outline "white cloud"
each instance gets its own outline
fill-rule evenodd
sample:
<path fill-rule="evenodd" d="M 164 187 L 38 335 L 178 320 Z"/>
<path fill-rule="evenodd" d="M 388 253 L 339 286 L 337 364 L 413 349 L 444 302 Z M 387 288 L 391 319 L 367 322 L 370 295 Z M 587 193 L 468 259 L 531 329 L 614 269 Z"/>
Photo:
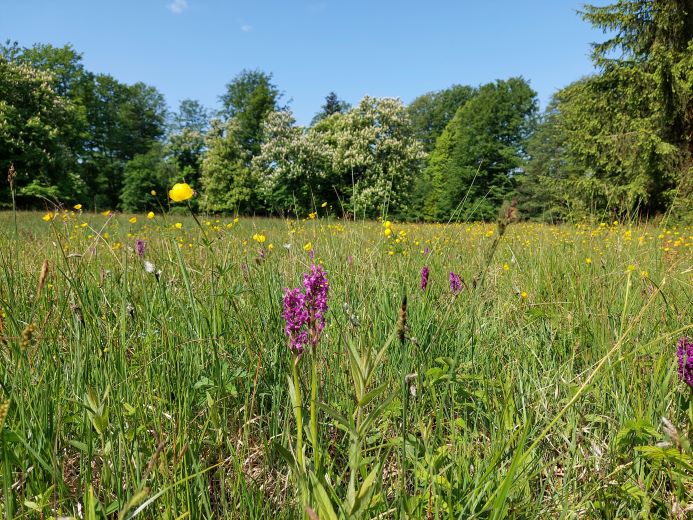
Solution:
<path fill-rule="evenodd" d="M 246 32 L 251 32 L 253 28 L 253 26 L 248 24 L 245 24 L 241 26 L 241 31 Z"/>
<path fill-rule="evenodd" d="M 179 14 L 188 8 L 188 4 L 187 0 L 174 0 L 167 6 L 171 12 L 175 14 Z"/>

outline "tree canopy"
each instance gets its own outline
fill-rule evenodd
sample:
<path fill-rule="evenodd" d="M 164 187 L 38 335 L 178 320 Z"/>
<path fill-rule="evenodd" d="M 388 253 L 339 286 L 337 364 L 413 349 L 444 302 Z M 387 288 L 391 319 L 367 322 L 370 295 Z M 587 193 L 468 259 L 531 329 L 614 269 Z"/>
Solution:
<path fill-rule="evenodd" d="M 9 40 L 0 46 L 0 172 L 13 171 L 14 199 L 7 182 L 0 182 L 0 208 L 14 204 L 28 208 L 46 205 L 46 200 L 68 204 L 80 203 L 92 210 L 110 209 L 143 210 L 155 202 L 150 192 L 164 193 L 168 183 L 188 181 L 200 195 L 189 203 L 194 210 L 256 214 L 306 214 L 322 203 L 349 217 L 368 218 L 389 215 L 404 219 L 432 221 L 494 219 L 506 201 L 518 197 L 523 217 L 559 221 L 594 215 L 655 216 L 669 211 L 681 216 L 692 212 L 693 188 L 693 0 L 616 0 L 608 5 L 586 5 L 579 15 L 608 36 L 591 48 L 595 72 L 558 90 L 542 114 L 538 114 L 537 98 L 528 81 L 519 76 L 475 86 L 458 84 L 416 97 L 407 107 L 397 98 L 364 96 L 353 108 L 331 90 L 308 126 L 298 125 L 271 73 L 246 69 L 233 76 L 219 97 L 220 109 L 214 112 L 195 100 L 185 98 L 175 110 L 170 110 L 158 89 L 140 82 L 127 84 L 110 75 L 86 70 L 81 55 L 72 45 L 37 44 L 27 48 Z"/>
<path fill-rule="evenodd" d="M 432 220 L 449 219 L 491 219 L 495 217 L 504 200 L 513 193 L 516 175 L 522 171 L 527 159 L 525 150 L 526 142 L 533 130 L 537 108 L 536 94 L 523 78 L 512 78 L 506 81 L 501 80 L 481 86 L 473 97 L 459 108 L 438 139 L 425 174 L 430 181 L 430 188 L 425 198 L 423 212 L 425 217 Z"/>
<path fill-rule="evenodd" d="M 610 33 L 610 39 L 593 45 L 593 59 L 600 72 L 573 83 L 557 93 L 530 145 L 533 157 L 523 184 L 524 208 L 533 216 L 597 213 L 654 215 L 675 208 L 690 212 L 690 199 L 693 195 L 692 169 L 693 111 L 693 4 L 690 0 L 659 1 L 644 0 L 621 0 L 605 6 L 585 6 L 582 16 L 594 26 Z M 552 149 L 546 147 L 547 142 L 561 143 Z"/>

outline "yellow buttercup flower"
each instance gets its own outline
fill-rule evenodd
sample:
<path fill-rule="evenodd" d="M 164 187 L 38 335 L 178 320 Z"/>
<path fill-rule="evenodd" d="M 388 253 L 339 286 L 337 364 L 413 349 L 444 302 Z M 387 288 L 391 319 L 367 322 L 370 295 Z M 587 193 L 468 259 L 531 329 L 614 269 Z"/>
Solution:
<path fill-rule="evenodd" d="M 111 215 L 111 210 L 107 210 L 102 212 L 102 215 L 107 217 Z"/>
<path fill-rule="evenodd" d="M 266 240 L 266 239 L 265 235 L 261 234 L 257 233 L 259 234 L 254 234 L 252 237 L 255 241 L 261 244 L 265 242 Z"/>
<path fill-rule="evenodd" d="M 316 218 L 317 214 L 316 212 L 309 213 L 309 219 L 311 219 L 311 220 Z"/>
<path fill-rule="evenodd" d="M 158 193 L 154 190 L 151 190 L 150 193 L 152 196 L 156 196 L 157 194 Z"/>
<path fill-rule="evenodd" d="M 129 219 L 129 223 L 134 224 L 137 222 L 137 218 L 138 217 L 134 216 Z"/>
<path fill-rule="evenodd" d="M 585 260 L 586 265 L 587 264 L 591 264 L 592 263 L 592 259 L 589 257 L 588 256 Z"/>
<path fill-rule="evenodd" d="M 54 218 L 54 214 L 51 212 L 47 212 L 41 219 L 47 222 L 53 219 Z"/>
<path fill-rule="evenodd" d="M 182 227 L 182 223 L 178 222 L 174 224 L 177 229 L 181 229 Z"/>
<path fill-rule="evenodd" d="M 522 291 L 520 294 L 520 295 L 522 299 L 526 299 L 528 297 L 528 293 L 526 291 Z"/>
<path fill-rule="evenodd" d="M 193 197 L 194 192 L 190 186 L 186 183 L 176 183 L 169 191 L 169 197 L 175 202 L 181 202 L 189 199 Z"/>
<path fill-rule="evenodd" d="M 307 242 L 303 247 L 304 250 L 308 252 L 312 250 L 312 244 L 311 242 Z"/>
<path fill-rule="evenodd" d="M 322 208 L 325 208 L 327 206 L 327 202 L 323 202 L 321 205 Z"/>
<path fill-rule="evenodd" d="M 392 234 L 392 231 L 390 227 L 387 227 L 384 231 L 385 236 L 388 237 Z"/>
<path fill-rule="evenodd" d="M 80 210 L 82 209 L 82 205 L 81 204 L 77 204 L 72 207 L 76 210 Z"/>
<path fill-rule="evenodd" d="M 154 212 L 150 211 L 147 215 L 148 220 L 149 219 L 153 219 L 155 216 Z"/>

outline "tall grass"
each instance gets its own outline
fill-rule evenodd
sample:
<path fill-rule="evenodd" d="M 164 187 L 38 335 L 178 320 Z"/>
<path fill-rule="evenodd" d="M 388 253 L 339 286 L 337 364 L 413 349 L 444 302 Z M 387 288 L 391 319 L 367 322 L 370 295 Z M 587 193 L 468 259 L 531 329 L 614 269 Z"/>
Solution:
<path fill-rule="evenodd" d="M 337 516 L 347 516 L 351 481 L 363 484 L 375 468 L 371 495 L 353 516 L 431 518 L 596 518 L 684 517 L 693 500 L 693 461 L 679 439 L 690 435 L 690 391 L 676 376 L 675 340 L 693 332 L 693 228 L 617 224 L 552 227 L 525 223 L 509 225 L 500 240 L 496 225 L 398 225 L 387 238 L 379 222 L 342 222 L 327 216 L 314 220 L 224 219 L 169 216 L 152 220 L 65 212 L 46 223 L 37 213 L 19 214 L 16 238 L 12 213 L 0 214 L 0 404 L 10 401 L 0 435 L 0 511 L 5 518 L 29 517 L 210 518 L 301 518 L 329 503 Z M 289 463 L 296 446 L 296 425 L 289 392 L 293 361 L 283 331 L 281 300 L 284 288 L 297 286 L 312 262 L 323 264 L 330 280 L 330 311 L 314 362 L 317 376 L 317 434 L 304 419 L 310 493 L 304 497 Z M 306 418 L 311 398 L 311 363 L 297 366 Z M 366 418 L 379 409 L 356 444 L 346 423 Z M 369 383 L 355 390 L 354 359 L 368 367 Z M 448 272 L 457 272 L 467 285 L 457 297 L 449 293 Z M 406 333 L 397 338 L 403 294 L 407 296 Z M 419 289 L 422 266 L 430 266 L 429 289 Z M 146 241 L 144 260 L 133 249 L 137 237 Z M 363 395 L 377 386 L 379 394 L 364 402 Z M 662 416 L 670 420 L 675 432 L 662 426 Z M 310 241 L 314 259 L 303 247 Z"/>

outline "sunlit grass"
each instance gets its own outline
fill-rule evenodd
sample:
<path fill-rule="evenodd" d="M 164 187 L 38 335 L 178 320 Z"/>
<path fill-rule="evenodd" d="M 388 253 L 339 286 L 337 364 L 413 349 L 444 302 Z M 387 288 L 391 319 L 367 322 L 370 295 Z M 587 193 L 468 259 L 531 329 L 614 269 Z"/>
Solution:
<path fill-rule="evenodd" d="M 374 376 L 394 397 L 365 440 L 364 454 L 383 462 L 381 499 L 371 509 L 386 516 L 405 509 L 412 518 L 524 517 L 636 517 L 644 512 L 666 518 L 690 504 L 692 477 L 671 461 L 658 461 L 636 448 L 667 440 L 660 422 L 664 416 L 685 433 L 691 392 L 676 376 L 676 338 L 693 334 L 693 228 L 609 222 L 559 226 L 511 224 L 489 263 L 488 251 L 499 230 L 492 224 L 429 225 L 339 221 L 322 210 L 298 220 L 201 217 L 196 221 L 184 213 L 145 215 L 88 214 L 77 211 L 19 214 L 17 230 L 11 213 L 0 214 L 0 402 L 11 400 L 2 435 L 2 513 L 9 518 L 40 512 L 48 516 L 78 516 L 80 510 L 151 518 L 206 517 L 250 518 L 301 517 L 300 496 L 280 449 L 293 450 L 295 430 L 287 383 L 292 361 L 280 319 L 283 288 L 297 286 L 312 262 L 323 264 L 330 280 L 329 313 L 317 356 L 320 400 L 343 414 L 352 413 L 355 395 L 346 352 L 350 340 L 359 351 L 378 350 L 396 331 L 402 295 L 408 295 L 407 337 L 390 345 Z M 349 440 L 328 413 L 318 417 L 325 471 L 339 503 L 347 495 Z M 460 275 L 465 288 L 455 297 L 447 286 L 450 270 Z M 310 395 L 308 364 L 300 366 L 305 395 Z M 429 289 L 419 289 L 422 267 L 430 267 Z M 134 250 L 137 238 L 146 242 L 143 259 Z M 48 260 L 48 274 L 40 284 L 43 261 Z M 406 434 L 404 461 L 401 452 L 403 429 Z M 401 392 L 406 374 L 408 396 Z"/>

